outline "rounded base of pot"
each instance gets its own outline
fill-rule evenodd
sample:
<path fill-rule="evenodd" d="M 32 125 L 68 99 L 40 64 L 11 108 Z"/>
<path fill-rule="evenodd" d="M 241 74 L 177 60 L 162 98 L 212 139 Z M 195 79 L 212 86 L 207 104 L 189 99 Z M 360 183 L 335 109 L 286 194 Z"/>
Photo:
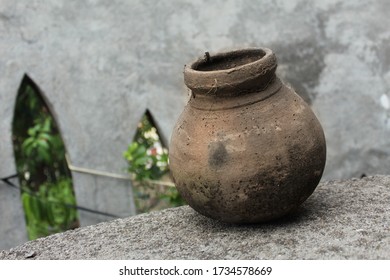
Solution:
<path fill-rule="evenodd" d="M 191 185 L 178 183 L 177 187 L 180 193 L 190 206 L 199 213 L 207 217 L 227 223 L 244 224 L 263 223 L 278 219 L 292 213 L 312 194 L 320 179 L 320 177 L 310 184 L 292 185 L 286 184 L 282 186 L 273 186 L 265 187 L 261 185 L 256 186 L 250 185 L 231 185 L 227 188 L 217 184 L 210 184 L 199 182 L 193 182 Z M 225 191 L 230 189 L 230 193 Z M 211 192 L 214 195 L 210 196 Z"/>
<path fill-rule="evenodd" d="M 298 206 L 294 208 L 285 213 L 279 213 L 277 216 L 276 214 L 272 215 L 263 215 L 260 217 L 255 218 L 253 217 L 229 217 L 231 216 L 216 217 L 212 216 L 207 213 L 203 213 L 197 210 L 192 207 L 196 212 L 208 218 L 229 224 L 241 225 L 262 224 L 272 222 L 279 220 L 296 212 L 299 206 Z"/>

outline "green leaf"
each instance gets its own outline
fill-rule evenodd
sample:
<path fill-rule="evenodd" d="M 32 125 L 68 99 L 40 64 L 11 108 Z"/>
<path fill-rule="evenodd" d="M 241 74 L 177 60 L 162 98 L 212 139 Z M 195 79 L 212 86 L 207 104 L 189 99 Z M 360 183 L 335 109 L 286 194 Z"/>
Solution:
<path fill-rule="evenodd" d="M 22 149 L 24 150 L 29 146 L 30 146 L 34 143 L 35 139 L 35 138 L 30 137 L 28 138 L 24 141 L 23 141 L 22 145 Z"/>
<path fill-rule="evenodd" d="M 31 143 L 33 144 L 27 146 L 26 147 L 24 150 L 24 154 L 28 157 L 30 157 L 32 154 L 34 150 L 34 145 L 32 145 L 35 143 Z"/>
<path fill-rule="evenodd" d="M 39 138 L 45 139 L 50 142 L 52 141 L 52 136 L 50 134 L 43 132 L 39 134 Z"/>
<path fill-rule="evenodd" d="M 151 158 L 146 156 L 138 158 L 134 161 L 135 166 L 136 165 L 139 166 L 143 166 L 147 164 L 147 163 L 151 161 Z"/>
<path fill-rule="evenodd" d="M 51 128 L 50 130 L 51 126 L 51 118 L 47 118 L 44 120 L 44 124 L 42 130 L 45 132 L 50 132 Z"/>
<path fill-rule="evenodd" d="M 130 145 L 129 146 L 127 152 L 130 154 L 134 153 L 138 148 L 139 146 L 137 142 L 134 142 Z"/>
<path fill-rule="evenodd" d="M 36 136 L 35 135 L 37 131 L 37 129 L 34 125 L 34 127 L 29 128 L 27 132 L 28 134 L 28 135 L 32 136 Z"/>
<path fill-rule="evenodd" d="M 147 151 L 146 147 L 142 146 L 139 146 L 138 149 L 137 149 L 133 152 L 133 156 L 136 158 L 138 158 L 142 156 L 146 155 Z"/>
<path fill-rule="evenodd" d="M 49 149 L 49 145 L 47 141 L 43 139 L 38 139 L 37 142 L 43 149 L 47 149 L 47 150 Z"/>
<path fill-rule="evenodd" d="M 43 148 L 40 145 L 38 148 L 38 155 L 43 161 L 47 163 L 50 162 L 51 158 L 50 155 L 47 150 Z"/>

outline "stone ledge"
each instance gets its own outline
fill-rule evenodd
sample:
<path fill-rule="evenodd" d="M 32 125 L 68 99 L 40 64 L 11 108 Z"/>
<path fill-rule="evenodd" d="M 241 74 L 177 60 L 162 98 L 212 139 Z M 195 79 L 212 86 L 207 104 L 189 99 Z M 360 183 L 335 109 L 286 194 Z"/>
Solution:
<path fill-rule="evenodd" d="M 314 193 L 295 214 L 272 223 L 253 225 L 238 226 L 225 224 L 203 217 L 187 206 L 120 219 L 74 230 L 31 241 L 10 250 L 0 252 L 0 259 L 390 259 L 390 176 L 375 176 L 361 179 L 352 179 L 344 181 L 331 181 L 320 184 Z"/>

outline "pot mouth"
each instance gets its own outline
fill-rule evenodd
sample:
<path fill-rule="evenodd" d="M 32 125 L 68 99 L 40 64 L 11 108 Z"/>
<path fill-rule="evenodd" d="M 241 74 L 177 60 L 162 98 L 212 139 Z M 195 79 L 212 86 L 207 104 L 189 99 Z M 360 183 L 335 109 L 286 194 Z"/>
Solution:
<path fill-rule="evenodd" d="M 262 49 L 248 49 L 244 50 L 240 50 L 217 54 L 211 57 L 208 52 L 206 52 L 204 58 L 201 58 L 191 64 L 190 68 L 197 71 L 216 71 L 227 70 L 249 64 L 261 59 L 266 55 L 266 51 Z"/>
<path fill-rule="evenodd" d="M 246 92 L 261 91 L 268 85 L 275 76 L 275 72 L 277 65 L 276 58 L 272 50 L 265 48 L 251 48 L 232 51 L 210 55 L 207 51 L 204 57 L 198 59 L 189 65 L 185 65 L 184 74 L 185 83 L 195 94 L 211 94 L 225 96 L 234 95 L 238 93 Z"/>

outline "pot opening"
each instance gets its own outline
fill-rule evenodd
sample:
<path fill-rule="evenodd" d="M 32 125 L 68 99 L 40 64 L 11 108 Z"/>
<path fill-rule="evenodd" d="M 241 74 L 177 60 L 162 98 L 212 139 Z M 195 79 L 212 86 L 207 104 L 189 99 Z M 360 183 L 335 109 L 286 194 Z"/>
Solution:
<path fill-rule="evenodd" d="M 266 53 L 263 49 L 253 49 L 247 50 L 231 52 L 219 54 L 215 56 L 211 56 L 206 52 L 205 58 L 203 58 L 194 63 L 191 67 L 193 70 L 204 71 L 212 71 L 225 70 L 233 68 L 254 62 L 264 57 Z"/>

